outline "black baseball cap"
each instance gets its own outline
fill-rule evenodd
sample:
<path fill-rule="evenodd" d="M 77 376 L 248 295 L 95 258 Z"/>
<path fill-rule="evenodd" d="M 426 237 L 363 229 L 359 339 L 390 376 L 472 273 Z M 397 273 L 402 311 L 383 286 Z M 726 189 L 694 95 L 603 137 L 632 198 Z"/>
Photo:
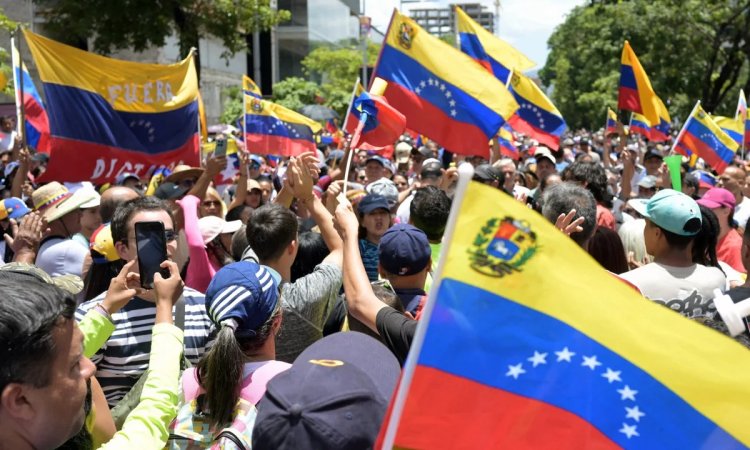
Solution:
<path fill-rule="evenodd" d="M 400 367 L 394 355 L 380 342 L 362 333 L 354 332 L 339 332 L 325 337 L 312 344 L 297 357 L 290 369 L 279 374 L 269 381 L 265 395 L 258 404 L 258 413 L 254 426 L 252 440 L 254 450 L 293 448 L 308 448 L 342 450 L 372 448 L 379 432 L 385 413 L 400 376 Z"/>
<path fill-rule="evenodd" d="M 163 200 L 169 200 L 178 199 L 184 196 L 188 192 L 189 188 L 187 187 L 181 187 L 181 186 L 171 182 L 164 182 L 155 190 L 154 196 Z"/>

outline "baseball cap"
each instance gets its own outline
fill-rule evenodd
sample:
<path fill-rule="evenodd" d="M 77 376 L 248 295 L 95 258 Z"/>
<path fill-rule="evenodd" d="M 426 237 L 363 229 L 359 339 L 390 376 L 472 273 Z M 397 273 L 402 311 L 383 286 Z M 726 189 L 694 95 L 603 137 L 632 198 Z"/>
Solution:
<path fill-rule="evenodd" d="M 541 159 L 546 159 L 552 163 L 553 165 L 556 164 L 556 159 L 552 154 L 550 149 L 546 147 L 542 146 L 537 146 L 535 151 L 533 155 L 538 165 Z"/>
<path fill-rule="evenodd" d="M 0 201 L 0 220 L 7 219 L 18 219 L 26 215 L 31 211 L 21 199 L 15 197 L 11 197 Z"/>
<path fill-rule="evenodd" d="M 140 177 L 134 173 L 126 172 L 124 172 L 117 176 L 115 182 L 116 185 L 121 185 L 126 181 L 129 179 L 135 179 L 140 182 Z"/>
<path fill-rule="evenodd" d="M 426 158 L 434 158 L 434 152 L 426 147 L 427 146 L 420 146 L 420 147 L 412 149 L 411 154 L 414 155 L 418 154 Z"/>
<path fill-rule="evenodd" d="M 387 178 L 382 178 L 367 185 L 365 189 L 368 194 L 376 194 L 384 197 L 386 200 L 390 208 L 394 207 L 398 202 L 398 189 L 393 181 Z"/>
<path fill-rule="evenodd" d="M 215 216 L 207 216 L 199 219 L 198 223 L 204 244 L 207 244 L 221 234 L 230 233 L 235 233 L 242 225 L 242 220 L 227 221 Z"/>
<path fill-rule="evenodd" d="M 409 224 L 397 224 L 388 229 L 381 238 L 379 246 L 379 263 L 388 272 L 396 275 L 405 276 L 412 275 L 424 270 L 431 258 L 431 251 L 428 238 L 423 231 Z"/>
<path fill-rule="evenodd" d="M 650 199 L 634 199 L 628 202 L 640 215 L 650 220 L 659 227 L 676 234 L 683 236 L 695 236 L 700 230 L 702 221 L 699 206 L 692 198 L 680 192 L 670 189 L 663 189 L 657 193 Z"/>
<path fill-rule="evenodd" d="M 379 163 L 384 167 L 386 166 L 386 159 L 378 155 L 370 155 L 366 160 L 365 164 L 369 163 L 371 161 L 375 161 Z"/>
<path fill-rule="evenodd" d="M 646 175 L 638 182 L 638 186 L 647 189 L 652 189 L 656 187 L 657 179 L 655 176 L 651 175 Z"/>
<path fill-rule="evenodd" d="M 154 193 L 154 196 L 163 200 L 169 200 L 181 198 L 183 196 L 188 192 L 189 188 L 185 187 L 181 187 L 180 185 L 170 182 L 164 182 L 158 187 Z"/>
<path fill-rule="evenodd" d="M 259 156 L 254 154 L 250 154 L 248 158 L 250 161 L 255 163 L 261 166 L 263 165 L 263 159 Z"/>
<path fill-rule="evenodd" d="M 734 209 L 736 205 L 736 200 L 734 195 L 729 191 L 723 188 L 711 188 L 705 193 L 701 199 L 697 200 L 697 203 L 702 206 L 712 209 L 723 207 Z"/>
<path fill-rule="evenodd" d="M 102 264 L 119 260 L 120 258 L 113 241 L 110 223 L 102 225 L 93 232 L 89 242 L 89 249 L 97 253 L 92 253 L 92 261 L 96 264 Z"/>
<path fill-rule="evenodd" d="M 424 178 L 429 177 L 438 177 L 442 175 L 442 171 L 443 167 L 442 163 L 438 159 L 430 157 L 424 160 L 421 167 L 420 176 Z"/>
<path fill-rule="evenodd" d="M 360 215 L 364 215 L 369 214 L 378 209 L 384 209 L 390 212 L 390 206 L 387 199 L 383 196 L 378 194 L 368 194 L 361 199 L 358 204 L 358 211 Z"/>
<path fill-rule="evenodd" d="M 499 180 L 499 175 L 498 170 L 489 164 L 481 164 L 475 168 L 474 177 L 475 177 L 483 181 L 494 181 Z"/>
<path fill-rule="evenodd" d="M 402 141 L 395 145 L 395 150 L 396 160 L 397 164 L 403 164 L 407 163 L 413 147 L 409 142 Z"/>
<path fill-rule="evenodd" d="M 651 148 L 646 151 L 646 152 L 644 156 L 644 161 L 653 158 L 663 159 L 663 156 L 661 152 L 655 148 Z"/>
<path fill-rule="evenodd" d="M 233 328 L 237 337 L 251 338 L 257 335 L 256 330 L 269 320 L 277 308 L 279 294 L 277 285 L 268 269 L 252 261 L 240 261 L 223 267 L 215 274 L 207 289 L 205 296 L 206 310 L 213 323 L 218 326 L 227 325 Z"/>
<path fill-rule="evenodd" d="M 399 363 L 388 349 L 372 337 L 356 332 L 339 332 L 327 336 L 317 341 L 304 350 L 295 360 L 291 368 L 277 375 L 268 382 L 266 392 L 258 405 L 258 414 L 254 426 L 252 440 L 254 449 L 305 448 L 331 449 L 335 450 L 372 448 L 377 436 L 391 397 L 397 385 L 400 374 Z"/>
<path fill-rule="evenodd" d="M 328 155 L 325 161 L 325 162 L 329 164 L 334 161 L 340 161 L 344 156 L 344 152 L 345 151 L 336 149 L 337 150 L 332 150 Z"/>

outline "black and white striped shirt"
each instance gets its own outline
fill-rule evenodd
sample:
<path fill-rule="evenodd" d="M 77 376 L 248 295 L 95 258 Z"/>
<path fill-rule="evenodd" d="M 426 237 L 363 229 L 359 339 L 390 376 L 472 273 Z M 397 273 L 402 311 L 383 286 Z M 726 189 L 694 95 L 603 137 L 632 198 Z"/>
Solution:
<path fill-rule="evenodd" d="M 96 377 L 101 385 L 110 406 L 114 406 L 132 387 L 147 369 L 151 347 L 152 329 L 155 323 L 156 308 L 154 303 L 135 297 L 124 307 L 112 316 L 115 330 L 103 347 L 91 358 L 97 367 Z M 197 363 L 215 336 L 214 328 L 206 311 L 204 294 L 186 287 L 183 293 L 185 301 L 185 318 L 184 341 L 185 356 L 193 365 Z M 105 298 L 106 292 L 80 305 L 76 312 L 76 321 L 82 320 L 86 313 Z"/>

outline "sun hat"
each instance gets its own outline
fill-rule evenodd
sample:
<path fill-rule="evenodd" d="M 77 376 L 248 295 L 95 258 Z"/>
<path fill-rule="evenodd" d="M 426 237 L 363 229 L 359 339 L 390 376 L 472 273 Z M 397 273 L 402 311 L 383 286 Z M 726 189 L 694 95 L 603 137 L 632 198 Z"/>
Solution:
<path fill-rule="evenodd" d="M 32 202 L 35 210 L 40 212 L 48 223 L 58 219 L 82 207 L 81 206 L 94 199 L 95 192 L 89 189 L 80 189 L 73 194 L 64 186 L 57 182 L 51 182 L 36 189 L 32 194 Z"/>
<path fill-rule="evenodd" d="M 207 216 L 199 219 L 198 223 L 204 244 L 207 244 L 221 234 L 230 233 L 235 233 L 242 225 L 242 220 L 227 221 L 215 216 Z"/>
<path fill-rule="evenodd" d="M 167 182 L 171 182 L 177 184 L 186 179 L 194 178 L 195 179 L 199 178 L 203 173 L 205 169 L 198 168 L 194 168 L 190 166 L 186 165 L 177 165 L 172 171 L 172 173 L 164 180 Z"/>

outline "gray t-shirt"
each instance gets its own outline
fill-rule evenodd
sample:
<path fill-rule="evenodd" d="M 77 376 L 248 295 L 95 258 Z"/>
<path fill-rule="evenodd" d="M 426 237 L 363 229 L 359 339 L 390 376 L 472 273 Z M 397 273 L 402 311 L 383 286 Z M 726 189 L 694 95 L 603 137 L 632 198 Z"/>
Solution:
<path fill-rule="evenodd" d="M 687 267 L 675 267 L 653 262 L 619 276 L 637 286 L 646 298 L 666 306 L 689 318 L 702 317 L 714 317 L 716 310 L 713 301 L 715 289 L 726 290 L 726 279 L 724 275 L 718 268 L 705 266 L 697 264 Z"/>
<path fill-rule="evenodd" d="M 281 330 L 276 339 L 276 360 L 292 363 L 301 352 L 310 345 L 323 337 L 323 327 L 333 308 L 342 284 L 342 269 L 336 265 L 324 263 L 316 266 L 312 273 L 298 279 L 293 283 L 283 283 L 281 289 L 283 316 Z"/>

